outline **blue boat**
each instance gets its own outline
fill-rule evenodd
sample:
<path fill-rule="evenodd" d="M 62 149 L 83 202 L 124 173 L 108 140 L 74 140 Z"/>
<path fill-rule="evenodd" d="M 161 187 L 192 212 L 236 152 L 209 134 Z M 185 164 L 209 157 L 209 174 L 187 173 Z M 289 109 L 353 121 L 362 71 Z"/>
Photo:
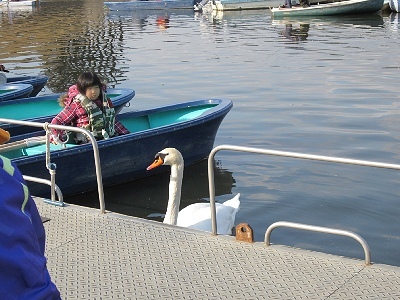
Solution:
<path fill-rule="evenodd" d="M 23 98 L 23 99 L 12 100 L 0 102 L 0 116 L 3 118 L 18 120 L 24 120 L 44 123 L 45 122 L 51 122 L 52 118 L 61 111 L 61 107 L 58 102 L 58 99 L 63 93 L 56 93 L 49 95 Z M 135 96 L 135 91 L 131 89 L 107 89 L 107 96 L 111 99 L 117 113 Z M 11 136 L 19 135 L 39 130 L 38 128 L 18 125 L 14 124 L 0 124 L 0 127 L 5 130 L 9 131 Z"/>
<path fill-rule="evenodd" d="M 114 11 L 134 10 L 139 9 L 154 10 L 177 9 L 189 9 L 193 10 L 196 3 L 200 1 L 192 0 L 158 0 L 160 1 L 154 0 L 136 0 L 134 1 L 128 1 L 108 2 L 104 2 L 104 4 L 109 10 Z"/>
<path fill-rule="evenodd" d="M 162 172 L 169 171 L 168 167 L 161 167 L 151 172 L 146 171 L 149 162 L 153 161 L 155 153 L 167 147 L 177 148 L 182 154 L 186 165 L 192 164 L 206 158 L 212 149 L 217 132 L 222 121 L 234 104 L 229 100 L 223 99 L 209 99 L 188 102 L 139 111 L 123 113 L 118 115 L 118 119 L 130 130 L 129 134 L 98 141 L 98 145 L 101 161 L 103 182 L 104 186 L 118 184 Z M 64 149 L 59 145 L 51 145 L 51 162 L 56 163 L 56 182 L 64 195 L 71 195 L 95 189 L 97 185 L 92 144 L 77 145 L 70 143 Z M 10 142 L 0 146 L 1 155 L 8 157 L 17 165 L 23 174 L 41 178 L 50 178 L 49 172 L 46 168 L 46 145 L 42 144 L 11 150 L 3 149 L 13 142 L 18 143 L 15 139 Z M 50 197 L 50 188 L 46 185 L 27 182 L 32 195 Z M 44 136 L 44 131 L 17 137 L 19 140 L 36 135 Z"/>
<path fill-rule="evenodd" d="M 0 85 L 0 104 L 4 101 L 5 101 L 27 97 L 29 96 L 33 89 L 33 86 L 29 84 L 12 84 L 6 83 Z"/>
<path fill-rule="evenodd" d="M 37 95 L 44 87 L 48 81 L 49 77 L 44 75 L 32 76 L 26 76 L 20 75 L 22 76 L 13 76 L 7 77 L 7 83 L 18 84 L 29 84 L 33 86 L 33 90 L 32 91 L 29 95 L 29 97 L 33 97 Z"/>

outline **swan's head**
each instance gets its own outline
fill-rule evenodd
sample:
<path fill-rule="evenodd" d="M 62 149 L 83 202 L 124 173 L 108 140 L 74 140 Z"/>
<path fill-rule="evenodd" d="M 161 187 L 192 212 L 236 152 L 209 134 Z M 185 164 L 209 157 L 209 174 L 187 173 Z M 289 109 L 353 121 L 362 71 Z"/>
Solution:
<path fill-rule="evenodd" d="M 173 148 L 166 148 L 156 154 L 154 162 L 149 166 L 148 165 L 147 170 L 151 170 L 152 169 L 162 165 L 170 165 L 168 166 L 184 164 L 183 163 L 183 158 L 181 154 L 177 149 Z"/>

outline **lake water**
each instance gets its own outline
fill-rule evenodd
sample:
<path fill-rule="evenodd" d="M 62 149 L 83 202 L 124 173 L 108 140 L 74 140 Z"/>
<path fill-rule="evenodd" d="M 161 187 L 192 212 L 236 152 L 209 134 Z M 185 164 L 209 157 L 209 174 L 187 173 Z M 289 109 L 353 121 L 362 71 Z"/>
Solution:
<path fill-rule="evenodd" d="M 43 94 L 65 91 L 83 70 L 92 69 L 108 80 L 110 87 L 126 87 L 135 89 L 136 95 L 127 111 L 204 98 L 230 98 L 235 105 L 222 123 L 214 145 L 228 144 L 393 163 L 400 163 L 400 51 L 399 14 L 373 15 L 274 20 L 268 10 L 199 14 L 190 11 L 162 12 L 150 11 L 109 13 L 103 9 L 102 1 L 94 0 L 76 1 L 43 1 L 37 10 L 0 11 L 0 61 L 14 74 L 47 74 L 50 78 Z M 219 152 L 216 157 L 216 173 L 215 177 L 217 201 L 223 201 L 241 192 L 241 207 L 235 223 L 245 222 L 252 226 L 256 241 L 262 241 L 267 226 L 277 221 L 290 221 L 353 231 L 362 236 L 370 245 L 372 261 L 400 266 L 400 210 L 399 171 L 323 163 L 232 152 Z M 168 193 L 169 174 L 162 174 L 119 186 L 105 189 L 106 209 L 136 216 L 159 220 L 148 215 L 165 212 Z M 350 238 L 286 229 L 276 229 L 271 236 L 271 242 L 364 259 L 361 246 Z M 206 161 L 185 169 L 181 206 L 209 199 Z M 65 201 L 98 207 L 97 193 L 91 192 Z"/>

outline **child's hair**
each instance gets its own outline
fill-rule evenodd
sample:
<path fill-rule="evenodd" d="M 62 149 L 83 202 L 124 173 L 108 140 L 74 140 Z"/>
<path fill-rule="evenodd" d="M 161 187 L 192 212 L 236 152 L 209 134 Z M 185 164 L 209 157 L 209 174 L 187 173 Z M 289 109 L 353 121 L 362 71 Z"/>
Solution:
<path fill-rule="evenodd" d="M 65 101 L 68 97 L 68 94 L 66 93 L 64 94 L 63 94 L 59 97 L 57 101 L 58 101 L 58 102 L 61 107 L 65 107 L 66 106 Z"/>
<path fill-rule="evenodd" d="M 94 86 L 99 86 L 101 93 L 102 93 L 103 88 L 103 84 L 99 77 L 94 73 L 92 72 L 84 72 L 79 76 L 76 85 L 77 83 L 77 88 L 78 90 L 81 94 L 85 94 L 87 89 L 88 88 Z"/>

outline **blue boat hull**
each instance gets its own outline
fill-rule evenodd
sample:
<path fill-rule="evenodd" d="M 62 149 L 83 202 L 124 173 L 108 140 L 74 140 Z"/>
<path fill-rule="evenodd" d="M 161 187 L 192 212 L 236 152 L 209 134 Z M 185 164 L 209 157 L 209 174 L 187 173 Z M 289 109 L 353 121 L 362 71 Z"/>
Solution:
<path fill-rule="evenodd" d="M 20 99 L 0 102 L 0 116 L 3 118 L 18 120 L 24 120 L 43 123 L 46 122 L 51 122 L 52 118 L 62 110 L 57 101 L 62 94 L 58 93 L 44 96 L 31 97 Z M 130 89 L 108 89 L 107 93 L 110 97 L 117 113 L 123 108 L 125 104 L 131 100 L 135 95 L 135 91 Z M 9 131 L 11 136 L 15 136 L 39 130 L 39 128 L 10 124 L 0 124 L 0 127 L 5 130 Z"/>
<path fill-rule="evenodd" d="M 28 84 L 11 84 L 8 83 L 0 85 L 0 92 L 1 90 L 0 97 L 0 103 L 11 100 L 16 99 L 27 97 L 29 96 L 33 89 L 32 85 Z"/>
<path fill-rule="evenodd" d="M 27 96 L 32 97 L 33 97 L 37 95 L 44 87 L 49 79 L 48 76 L 40 75 L 38 76 L 17 76 L 7 77 L 7 83 L 18 84 L 29 84 L 33 86 L 33 88 L 32 92 Z"/>
<path fill-rule="evenodd" d="M 154 160 L 154 155 L 166 147 L 176 147 L 183 155 L 186 165 L 190 165 L 207 157 L 213 147 L 216 134 L 223 119 L 233 106 L 230 100 L 211 99 L 213 100 L 200 100 L 142 111 L 124 113 L 119 115 L 119 120 L 130 129 L 131 133 L 98 142 L 102 169 L 103 182 L 104 186 L 117 184 L 137 179 L 157 173 L 169 171 L 168 167 L 163 166 L 151 171 L 146 171 L 146 167 Z M 56 183 L 61 189 L 64 195 L 72 195 L 97 188 L 95 168 L 92 148 L 90 144 L 64 149 L 51 152 L 51 161 L 57 165 Z M 209 105 L 208 109 L 195 118 L 177 117 L 173 124 L 156 124 L 150 128 L 144 130 L 138 126 L 136 132 L 130 120 L 149 115 L 173 115 L 174 111 L 191 108 L 202 105 Z M 12 158 L 23 174 L 43 178 L 49 178 L 49 174 L 45 166 L 45 153 L 31 156 Z M 28 182 L 29 189 L 33 195 L 48 197 L 50 196 L 49 186 Z M 131 199 L 134 201 L 134 194 Z"/>
<path fill-rule="evenodd" d="M 193 10 L 194 4 L 201 1 L 185 0 L 161 0 L 159 1 L 155 0 L 151 0 L 145 1 L 140 0 L 136 1 L 116 2 L 104 2 L 104 4 L 109 10 L 114 11 L 134 10 L 139 9 L 154 10 L 177 9 L 189 9 Z"/>

